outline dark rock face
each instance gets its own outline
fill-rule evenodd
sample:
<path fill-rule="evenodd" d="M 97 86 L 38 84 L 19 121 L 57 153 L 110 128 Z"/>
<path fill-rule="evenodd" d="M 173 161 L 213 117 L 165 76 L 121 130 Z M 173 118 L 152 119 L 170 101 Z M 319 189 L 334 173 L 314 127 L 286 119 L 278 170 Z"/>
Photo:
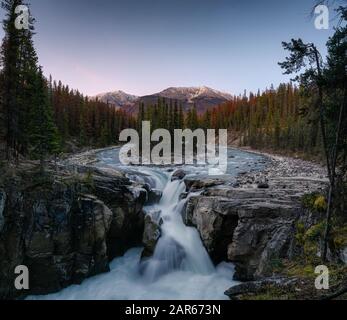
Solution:
<path fill-rule="evenodd" d="M 224 260 L 232 261 L 236 267 L 235 280 L 250 281 L 272 276 L 272 263 L 277 259 L 289 257 L 293 254 L 295 246 L 295 235 L 296 223 L 308 214 L 301 205 L 301 197 L 308 191 L 305 185 L 309 185 L 310 190 L 324 190 L 325 184 L 321 182 L 293 179 L 287 180 L 278 178 L 277 182 L 273 180 L 270 189 L 248 188 L 234 188 L 230 186 L 217 186 L 213 184 L 200 195 L 191 197 L 188 201 L 184 215 L 184 221 L 187 225 L 196 227 L 206 248 L 215 263 Z M 187 188 L 191 188 L 196 182 L 192 184 L 188 181 Z M 285 184 L 286 189 L 280 187 Z"/>
<path fill-rule="evenodd" d="M 232 300 L 237 300 L 244 295 L 260 294 L 266 292 L 271 288 L 274 287 L 278 290 L 280 289 L 282 290 L 291 291 L 295 290 L 295 284 L 299 281 L 295 278 L 290 279 L 286 278 L 279 278 L 273 277 L 275 278 L 270 278 L 262 280 L 256 281 L 247 282 L 233 287 L 226 291 L 225 294 Z"/>
<path fill-rule="evenodd" d="M 203 179 L 195 178 L 197 179 L 191 178 L 184 180 L 187 190 L 187 191 L 192 192 L 202 190 L 216 186 L 225 184 L 225 181 L 224 181 L 217 179 Z"/>
<path fill-rule="evenodd" d="M 0 192 L 0 232 L 1 232 L 4 225 L 4 218 L 3 214 L 4 212 L 6 199 L 6 195 L 5 192 L 1 191 Z"/>
<path fill-rule="evenodd" d="M 145 223 L 143 237 L 143 241 L 144 248 L 142 256 L 142 258 L 146 258 L 151 257 L 154 253 L 157 243 L 161 235 L 160 222 L 160 210 L 159 212 L 149 213 L 146 215 L 145 219 Z"/>
<path fill-rule="evenodd" d="M 129 181 L 117 172 L 111 172 L 94 171 L 91 176 L 90 181 L 83 176 L 73 176 L 66 172 L 50 178 L 52 181 L 40 182 L 36 184 L 19 179 L 4 183 L 0 188 L 0 298 L 13 298 L 25 294 L 45 294 L 55 292 L 71 284 L 78 284 L 86 278 L 109 270 L 108 264 L 111 259 L 122 254 L 132 246 L 141 244 L 144 222 L 142 208 L 147 196 L 139 192 L 134 192 L 131 187 Z M 14 268 L 19 265 L 24 265 L 28 267 L 30 275 L 30 290 L 25 292 L 17 292 L 14 287 Z"/>
<path fill-rule="evenodd" d="M 155 189 L 151 189 L 148 191 L 148 195 L 147 204 L 149 205 L 159 203 L 162 197 L 162 192 L 159 190 Z"/>
<path fill-rule="evenodd" d="M 228 202 L 221 199 L 211 197 L 199 196 L 190 198 L 189 202 L 188 202 L 184 219 L 185 223 L 189 226 L 193 226 L 197 228 L 201 236 L 203 242 L 210 256 L 215 263 L 219 263 L 227 260 L 227 254 L 228 246 L 230 243 L 230 239 L 233 239 L 233 235 L 239 219 L 237 214 L 231 210 L 233 205 Z"/>
<path fill-rule="evenodd" d="M 182 180 L 184 179 L 186 175 L 185 171 L 181 170 L 178 170 L 174 172 L 172 176 L 171 181 Z"/>
<path fill-rule="evenodd" d="M 274 259 L 285 258 L 294 234 L 296 220 L 300 214 L 300 207 L 294 206 L 284 203 L 273 204 L 264 202 L 262 203 L 251 203 L 241 206 L 238 211 L 240 222 L 235 231 L 233 240 L 228 249 L 228 257 L 230 261 L 235 261 L 236 267 L 236 279 L 243 281 L 257 279 L 267 276 L 271 276 L 272 271 L 271 264 Z"/>

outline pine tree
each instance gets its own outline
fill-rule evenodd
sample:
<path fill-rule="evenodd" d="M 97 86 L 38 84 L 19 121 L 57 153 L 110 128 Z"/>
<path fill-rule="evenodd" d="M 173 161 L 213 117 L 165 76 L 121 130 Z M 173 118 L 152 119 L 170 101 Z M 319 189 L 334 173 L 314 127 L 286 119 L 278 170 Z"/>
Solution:
<path fill-rule="evenodd" d="M 4 74 L 0 73 L 0 161 L 6 159 L 6 139 L 5 141 L 6 135 L 6 115 L 3 102 L 3 97 L 1 93 L 3 92 L 3 75 Z"/>
<path fill-rule="evenodd" d="M 199 127 L 199 122 L 198 118 L 197 109 L 195 105 L 194 106 L 192 109 L 191 114 L 191 128 L 193 131 Z"/>
<path fill-rule="evenodd" d="M 3 22 L 3 27 L 5 34 L 1 50 L 1 65 L 3 69 L 3 88 L 2 95 L 3 115 L 2 117 L 5 122 L 5 129 L 3 133 L 6 145 L 6 152 L 7 159 L 13 158 L 17 158 L 19 139 L 19 106 L 20 82 L 20 46 L 23 32 L 15 28 L 15 21 L 16 17 L 15 10 L 17 6 L 22 4 L 22 0 L 6 0 L 2 1 L 2 7 L 6 12 L 6 17 Z"/>
<path fill-rule="evenodd" d="M 182 104 L 180 104 L 179 111 L 179 128 L 182 129 L 185 127 L 185 122 L 184 124 L 185 120 L 184 117 L 184 113 Z"/>
<path fill-rule="evenodd" d="M 59 152 L 60 145 L 57 130 L 53 122 L 52 111 L 49 100 L 46 81 L 43 76 L 41 68 L 39 68 L 34 84 L 35 94 L 35 107 L 32 108 L 30 112 L 29 136 L 30 144 L 30 149 L 32 157 L 40 160 L 41 166 L 41 170 L 43 170 L 45 156 Z"/>
<path fill-rule="evenodd" d="M 103 123 L 101 130 L 100 141 L 100 146 L 102 147 L 106 147 L 108 145 L 110 141 L 109 136 L 109 132 L 106 123 Z"/>
<path fill-rule="evenodd" d="M 176 99 L 174 103 L 173 120 L 173 130 L 181 128 L 180 127 L 180 120 L 178 104 L 177 100 Z"/>
<path fill-rule="evenodd" d="M 187 115 L 185 127 L 186 128 L 188 129 L 192 127 L 192 111 L 190 108 L 187 113 Z"/>
<path fill-rule="evenodd" d="M 18 158 L 18 154 L 27 154 L 29 145 L 28 136 L 28 126 L 30 110 L 34 105 L 34 91 L 33 84 L 35 81 L 38 59 L 34 47 L 32 38 L 34 29 L 33 25 L 34 19 L 29 15 L 29 29 L 16 29 L 15 22 L 17 16 L 15 12 L 16 7 L 24 3 L 20 0 L 3 0 L 2 5 L 6 12 L 6 17 L 3 23 L 4 27 L 5 35 L 2 46 L 1 55 L 1 62 L 3 69 L 3 89 L 2 94 L 3 108 L 5 115 L 5 138 L 7 146 L 7 158 Z"/>
<path fill-rule="evenodd" d="M 207 110 L 203 116 L 202 118 L 203 128 L 206 130 L 211 128 L 211 115 L 209 110 Z"/>

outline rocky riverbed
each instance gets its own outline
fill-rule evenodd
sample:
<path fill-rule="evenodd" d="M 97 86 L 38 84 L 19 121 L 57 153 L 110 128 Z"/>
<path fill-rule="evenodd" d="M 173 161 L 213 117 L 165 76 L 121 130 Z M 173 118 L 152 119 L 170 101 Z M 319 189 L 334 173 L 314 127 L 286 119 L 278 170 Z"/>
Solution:
<path fill-rule="evenodd" d="M 114 161 L 114 148 L 90 151 L 70 157 L 57 164 L 52 164 L 46 177 L 40 177 L 31 163 L 16 169 L 16 173 L 6 173 L 0 187 L 0 269 L 1 297 L 14 297 L 19 294 L 12 289 L 14 267 L 20 264 L 28 265 L 33 275 L 30 294 L 45 294 L 57 291 L 72 284 L 81 283 L 84 279 L 109 270 L 109 262 L 114 258 L 122 255 L 131 248 L 143 245 L 142 260 L 153 256 L 158 242 L 162 235 L 163 223 L 159 212 L 146 212 L 145 206 L 159 202 L 163 193 L 153 187 L 152 177 L 142 169 L 108 165 Z M 238 158 L 227 175 L 220 177 L 193 174 L 184 168 L 162 168 L 163 172 L 173 172 L 171 181 L 184 181 L 185 190 L 181 190 L 180 199 L 186 199 L 181 214 L 185 225 L 196 229 L 207 252 L 215 264 L 225 261 L 235 264 L 234 279 L 242 281 L 262 281 L 274 277 L 273 262 L 283 258 L 291 259 L 301 250 L 296 237 L 296 227 L 299 222 L 310 228 L 320 218 L 303 205 L 302 197 L 312 193 L 325 194 L 328 180 L 324 169 L 317 165 L 297 159 L 264 155 L 256 157 L 256 166 L 251 167 L 252 156 L 241 155 L 236 150 L 231 152 L 230 159 Z M 100 153 L 110 156 L 106 165 L 100 162 Z M 242 163 L 242 156 L 250 163 Z"/>

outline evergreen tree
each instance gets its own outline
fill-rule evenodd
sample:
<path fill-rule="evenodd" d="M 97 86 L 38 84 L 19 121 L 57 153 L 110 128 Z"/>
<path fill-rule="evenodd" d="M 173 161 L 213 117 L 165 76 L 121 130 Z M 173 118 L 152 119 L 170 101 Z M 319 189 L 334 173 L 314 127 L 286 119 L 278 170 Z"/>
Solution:
<path fill-rule="evenodd" d="M 1 55 L 1 62 L 3 69 L 3 88 L 2 92 L 3 110 L 5 122 L 5 137 L 7 148 L 7 158 L 18 158 L 18 154 L 27 154 L 30 142 L 28 132 L 29 117 L 35 102 L 35 97 L 34 86 L 37 70 L 37 64 L 38 60 L 33 43 L 33 27 L 34 19 L 29 15 L 29 29 L 17 29 L 15 25 L 15 21 L 17 17 L 15 10 L 19 5 L 23 5 L 22 0 L 4 0 L 1 5 L 6 12 L 6 17 L 3 23 L 5 34 L 2 46 Z"/>
<path fill-rule="evenodd" d="M 197 111 L 196 105 L 195 104 L 191 111 L 191 128 L 193 131 L 199 127 L 199 123 Z"/>
<path fill-rule="evenodd" d="M 16 17 L 15 9 L 18 5 L 22 5 L 22 0 L 4 0 L 1 4 L 6 13 L 3 23 L 3 27 L 5 34 L 2 45 L 1 52 L 1 65 L 3 69 L 2 112 L 3 113 L 2 118 L 5 123 L 5 127 L 2 133 L 4 136 L 6 144 L 7 158 L 9 159 L 15 157 L 17 159 L 19 142 L 19 118 L 20 108 L 19 104 L 21 89 L 20 87 L 21 83 L 20 75 L 21 65 L 21 52 L 20 50 L 23 37 L 23 31 L 16 29 L 15 24 Z"/>
<path fill-rule="evenodd" d="M 185 125 L 184 113 L 182 104 L 180 104 L 179 111 L 179 128 L 182 129 L 186 126 Z"/>
<path fill-rule="evenodd" d="M 59 142 L 57 130 L 53 122 L 52 111 L 49 101 L 46 82 L 40 68 L 37 74 L 34 82 L 35 96 L 35 107 L 31 109 L 30 114 L 29 134 L 30 144 L 30 149 L 32 157 L 40 160 L 41 165 L 41 169 L 43 169 L 44 160 L 48 155 L 56 153 L 59 151 Z"/>
<path fill-rule="evenodd" d="M 180 118 L 178 105 L 178 101 L 176 99 L 174 103 L 173 120 L 173 130 L 181 128 L 180 127 Z"/>

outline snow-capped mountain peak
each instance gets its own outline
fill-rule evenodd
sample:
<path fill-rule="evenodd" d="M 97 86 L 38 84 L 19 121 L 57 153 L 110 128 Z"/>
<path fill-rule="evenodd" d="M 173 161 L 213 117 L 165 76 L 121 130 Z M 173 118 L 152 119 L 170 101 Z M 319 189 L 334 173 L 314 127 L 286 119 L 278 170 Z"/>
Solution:
<path fill-rule="evenodd" d="M 117 91 L 104 93 L 94 96 L 101 101 L 120 107 L 126 106 L 135 103 L 139 98 L 140 97 L 134 95 L 128 94 L 120 90 Z"/>
<path fill-rule="evenodd" d="M 211 108 L 226 102 L 232 100 L 232 95 L 204 86 L 199 87 L 170 87 L 158 93 L 141 97 L 134 95 L 128 94 L 120 90 L 108 93 L 100 94 L 94 97 L 103 102 L 111 104 L 117 108 L 121 108 L 131 113 L 135 113 L 140 102 L 146 105 L 152 105 L 158 102 L 158 98 L 164 98 L 172 100 L 178 100 L 184 109 L 186 111 L 195 106 L 197 110 L 200 114 Z"/>
<path fill-rule="evenodd" d="M 189 101 L 203 97 L 214 98 L 222 98 L 226 100 L 232 100 L 232 95 L 204 86 L 200 87 L 172 87 L 165 90 L 159 93 L 158 95 L 164 97 L 172 99 L 181 99 Z"/>

